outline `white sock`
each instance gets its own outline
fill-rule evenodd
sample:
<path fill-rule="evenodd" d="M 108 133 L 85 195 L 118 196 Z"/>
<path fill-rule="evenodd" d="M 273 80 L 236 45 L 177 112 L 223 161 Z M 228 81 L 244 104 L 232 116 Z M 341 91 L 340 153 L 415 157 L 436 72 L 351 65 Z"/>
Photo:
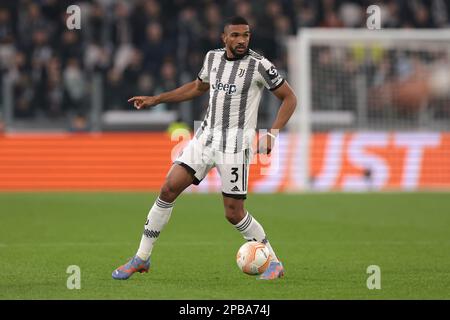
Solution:
<path fill-rule="evenodd" d="M 144 228 L 144 232 L 142 236 L 139 248 L 136 254 L 138 257 L 145 261 L 150 257 L 153 247 L 154 243 L 158 238 L 160 233 L 169 220 L 173 207 L 173 203 L 169 203 L 162 200 L 158 197 L 151 209 L 148 215 L 147 221 Z"/>
<path fill-rule="evenodd" d="M 266 235 L 263 228 L 259 222 L 247 212 L 245 216 L 239 223 L 235 225 L 236 229 L 240 232 L 247 241 L 257 241 L 262 243 L 266 245 L 269 250 L 271 257 L 271 261 L 279 261 L 274 251 L 266 237 Z"/>

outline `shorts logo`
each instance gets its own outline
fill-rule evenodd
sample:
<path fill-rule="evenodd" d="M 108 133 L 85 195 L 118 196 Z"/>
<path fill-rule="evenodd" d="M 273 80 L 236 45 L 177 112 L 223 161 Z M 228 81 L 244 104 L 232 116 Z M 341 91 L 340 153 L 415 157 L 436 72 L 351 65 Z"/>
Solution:
<path fill-rule="evenodd" d="M 235 84 L 224 84 L 217 79 L 215 83 L 215 84 L 212 85 L 213 90 L 216 91 L 224 91 L 226 94 L 231 95 L 235 93 L 237 89 Z"/>
<path fill-rule="evenodd" d="M 238 193 L 240 191 L 238 187 L 237 186 L 233 186 L 235 187 L 230 190 L 235 192 L 237 191 Z"/>

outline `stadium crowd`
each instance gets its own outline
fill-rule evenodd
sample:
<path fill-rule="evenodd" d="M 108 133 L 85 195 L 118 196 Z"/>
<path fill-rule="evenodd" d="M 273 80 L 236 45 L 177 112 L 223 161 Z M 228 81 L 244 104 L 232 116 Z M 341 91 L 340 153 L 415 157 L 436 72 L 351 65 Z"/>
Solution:
<path fill-rule="evenodd" d="M 358 28 L 366 26 L 366 8 L 373 3 L 382 7 L 382 28 L 440 28 L 449 27 L 450 3 L 444 0 L 283 0 L 200 0 L 196 1 L 184 0 L 161 1 L 153 0 L 99 0 L 83 1 L 61 0 L 0 0 L 0 83 L 7 77 L 13 80 L 14 118 L 35 118 L 86 117 L 90 107 L 89 95 L 92 88 L 89 81 L 95 72 L 103 78 L 104 110 L 130 108 L 125 101 L 132 95 L 150 95 L 174 88 L 183 83 L 195 78 L 201 66 L 204 55 L 208 50 L 222 46 L 220 38 L 223 18 L 236 14 L 245 17 L 253 28 L 251 48 L 263 54 L 275 64 L 282 73 L 287 74 L 286 48 L 283 40 L 286 36 L 296 33 L 299 28 L 316 26 L 323 27 L 345 27 Z M 67 7 L 72 4 L 78 4 L 81 8 L 81 30 L 70 30 L 66 27 Z M 194 108 L 194 118 L 199 119 L 201 108 Z"/>

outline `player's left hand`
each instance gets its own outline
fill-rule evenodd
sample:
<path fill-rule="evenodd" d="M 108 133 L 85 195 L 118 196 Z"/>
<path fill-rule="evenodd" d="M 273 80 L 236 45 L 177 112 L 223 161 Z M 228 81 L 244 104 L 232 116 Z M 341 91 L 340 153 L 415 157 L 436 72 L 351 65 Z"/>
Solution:
<path fill-rule="evenodd" d="M 270 154 L 274 146 L 275 142 L 275 138 L 272 136 L 268 134 L 264 134 L 264 135 L 260 137 L 258 141 L 258 145 L 257 149 L 259 154 L 266 154 L 266 155 Z"/>

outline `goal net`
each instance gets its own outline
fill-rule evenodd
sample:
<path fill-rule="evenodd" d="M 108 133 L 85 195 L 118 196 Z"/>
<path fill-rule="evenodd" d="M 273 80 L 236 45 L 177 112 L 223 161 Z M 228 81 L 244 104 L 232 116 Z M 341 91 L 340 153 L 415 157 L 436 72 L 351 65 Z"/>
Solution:
<path fill-rule="evenodd" d="M 290 125 L 291 132 L 298 135 L 300 152 L 295 174 L 298 178 L 294 186 L 294 190 L 408 190 L 442 188 L 450 187 L 450 62 L 450 30 L 385 30 L 303 29 L 289 44 L 290 81 L 298 95 L 299 105 Z"/>

